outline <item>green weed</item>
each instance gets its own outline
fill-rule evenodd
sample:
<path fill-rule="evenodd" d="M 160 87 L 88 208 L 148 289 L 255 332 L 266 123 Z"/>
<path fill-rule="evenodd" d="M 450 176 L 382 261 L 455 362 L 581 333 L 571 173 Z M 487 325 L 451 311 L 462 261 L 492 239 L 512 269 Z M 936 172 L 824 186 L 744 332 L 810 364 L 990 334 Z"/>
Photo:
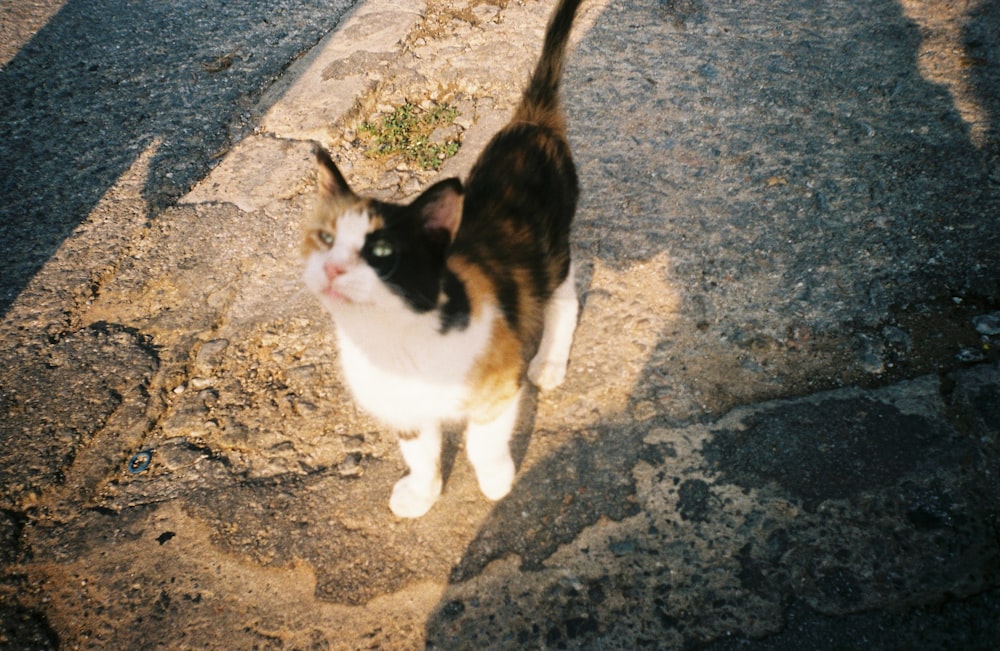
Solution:
<path fill-rule="evenodd" d="M 459 113 L 456 108 L 447 104 L 438 105 L 428 111 L 407 102 L 376 122 L 365 122 L 360 125 L 359 131 L 368 141 L 367 155 L 375 158 L 400 154 L 408 161 L 428 170 L 437 170 L 447 159 L 456 154 L 460 147 L 458 139 L 450 138 L 442 142 L 430 142 L 430 137 L 436 128 L 452 123 Z"/>

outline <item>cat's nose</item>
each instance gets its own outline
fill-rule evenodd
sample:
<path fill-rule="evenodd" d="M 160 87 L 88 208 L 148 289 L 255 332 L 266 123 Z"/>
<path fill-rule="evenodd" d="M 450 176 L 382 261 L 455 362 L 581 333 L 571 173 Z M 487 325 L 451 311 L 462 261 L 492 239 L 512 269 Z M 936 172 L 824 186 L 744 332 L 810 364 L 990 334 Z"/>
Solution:
<path fill-rule="evenodd" d="M 325 261 L 323 268 L 328 280 L 332 281 L 341 275 L 345 273 L 346 269 L 342 266 L 332 261 Z"/>

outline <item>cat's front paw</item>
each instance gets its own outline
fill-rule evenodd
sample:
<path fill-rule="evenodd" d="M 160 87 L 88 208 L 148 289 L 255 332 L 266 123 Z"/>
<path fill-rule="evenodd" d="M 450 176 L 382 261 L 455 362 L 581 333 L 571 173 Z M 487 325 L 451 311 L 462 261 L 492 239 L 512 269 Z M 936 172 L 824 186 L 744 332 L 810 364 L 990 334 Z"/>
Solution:
<path fill-rule="evenodd" d="M 529 379 L 535 386 L 544 391 L 550 390 L 555 388 L 562 384 L 566 375 L 566 362 L 558 363 L 536 356 L 529 365 L 527 374 Z"/>
<path fill-rule="evenodd" d="M 412 518 L 422 517 L 428 511 L 440 495 L 442 486 L 440 477 L 430 483 L 415 480 L 412 475 L 408 475 L 397 482 L 393 489 L 389 504 L 391 510 L 397 517 Z"/>

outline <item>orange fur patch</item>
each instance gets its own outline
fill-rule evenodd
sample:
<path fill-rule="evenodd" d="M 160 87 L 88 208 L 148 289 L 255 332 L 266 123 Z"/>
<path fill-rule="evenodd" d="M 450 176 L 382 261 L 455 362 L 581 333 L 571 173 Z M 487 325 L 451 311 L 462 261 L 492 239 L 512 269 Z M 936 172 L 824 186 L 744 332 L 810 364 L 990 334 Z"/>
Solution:
<path fill-rule="evenodd" d="M 369 225 L 368 232 L 371 233 L 381 229 L 385 226 L 384 218 L 379 214 L 372 212 L 369 206 Z"/>
<path fill-rule="evenodd" d="M 502 315 L 498 314 L 494 319 L 492 336 L 485 353 L 476 363 L 470 374 L 470 384 L 472 391 L 466 407 L 470 420 L 479 423 L 486 423 L 496 419 L 507 405 L 518 393 L 524 368 L 520 341 L 516 335 L 508 326 Z"/>
<path fill-rule="evenodd" d="M 312 253 L 330 248 L 319 240 L 320 231 L 326 231 L 335 235 L 337 222 L 340 216 L 348 212 L 357 211 L 367 211 L 369 215 L 369 227 L 368 232 L 373 232 L 384 227 L 384 219 L 374 211 L 370 200 L 355 196 L 333 196 L 326 193 L 320 192 L 315 205 L 312 216 L 306 227 L 301 248 L 302 255 L 307 256 Z"/>
<path fill-rule="evenodd" d="M 515 282 L 521 290 L 518 294 L 518 333 L 520 340 L 526 344 L 536 343 L 540 337 L 544 318 L 544 306 L 537 296 L 527 289 L 532 284 L 531 272 L 523 267 L 512 270 Z"/>
<path fill-rule="evenodd" d="M 490 341 L 486 347 L 486 352 L 475 362 L 468 379 L 471 392 L 466 407 L 470 420 L 481 423 L 490 422 L 500 414 L 506 404 L 517 395 L 525 365 L 520 334 L 512 331 L 502 313 L 497 313 L 494 318 Z M 469 300 L 472 319 L 480 316 L 487 302 L 495 304 L 495 289 L 492 283 L 477 265 L 473 264 L 462 256 L 454 256 L 448 260 L 448 268 L 464 283 Z"/>
<path fill-rule="evenodd" d="M 486 277 L 478 266 L 470 262 L 463 256 L 452 256 L 447 262 L 448 269 L 457 276 L 460 281 L 464 284 L 470 305 L 470 317 L 477 318 L 481 313 L 484 302 L 491 299 L 495 294 L 495 289 L 490 280 Z"/>

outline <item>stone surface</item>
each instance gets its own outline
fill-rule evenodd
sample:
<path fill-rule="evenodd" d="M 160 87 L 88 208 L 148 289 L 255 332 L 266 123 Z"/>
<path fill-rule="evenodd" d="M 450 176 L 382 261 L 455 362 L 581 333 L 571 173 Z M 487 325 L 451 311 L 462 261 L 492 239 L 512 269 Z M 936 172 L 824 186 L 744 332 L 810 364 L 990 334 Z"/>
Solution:
<path fill-rule="evenodd" d="M 81 6 L 71 3 L 0 9 L 12 39 L 0 77 L 4 206 L 0 352 L 0 648 L 377 648 L 992 649 L 999 638 L 1000 370 L 996 334 L 982 323 L 1000 304 L 998 135 L 1000 19 L 992 3 L 832 2 L 586 1 L 575 34 L 562 91 L 583 191 L 573 239 L 583 306 L 566 384 L 554 392 L 529 396 L 512 449 L 520 470 L 510 496 L 494 505 L 481 498 L 456 428 L 445 436 L 445 494 L 423 519 L 404 522 L 390 515 L 387 496 L 404 469 L 391 434 L 356 410 L 340 382 L 332 326 L 299 281 L 299 231 L 312 202 L 311 140 L 327 145 L 355 189 L 402 201 L 439 176 L 462 175 L 511 111 L 538 49 L 552 0 L 396 3 L 369 0 L 345 13 L 350 3 L 286 2 L 213 11 L 190 3 Z M 415 170 L 401 160 L 366 158 L 358 127 L 405 102 L 454 104 L 462 149 L 437 172 Z M 148 468 L 129 465 L 140 451 L 150 454 Z"/>

